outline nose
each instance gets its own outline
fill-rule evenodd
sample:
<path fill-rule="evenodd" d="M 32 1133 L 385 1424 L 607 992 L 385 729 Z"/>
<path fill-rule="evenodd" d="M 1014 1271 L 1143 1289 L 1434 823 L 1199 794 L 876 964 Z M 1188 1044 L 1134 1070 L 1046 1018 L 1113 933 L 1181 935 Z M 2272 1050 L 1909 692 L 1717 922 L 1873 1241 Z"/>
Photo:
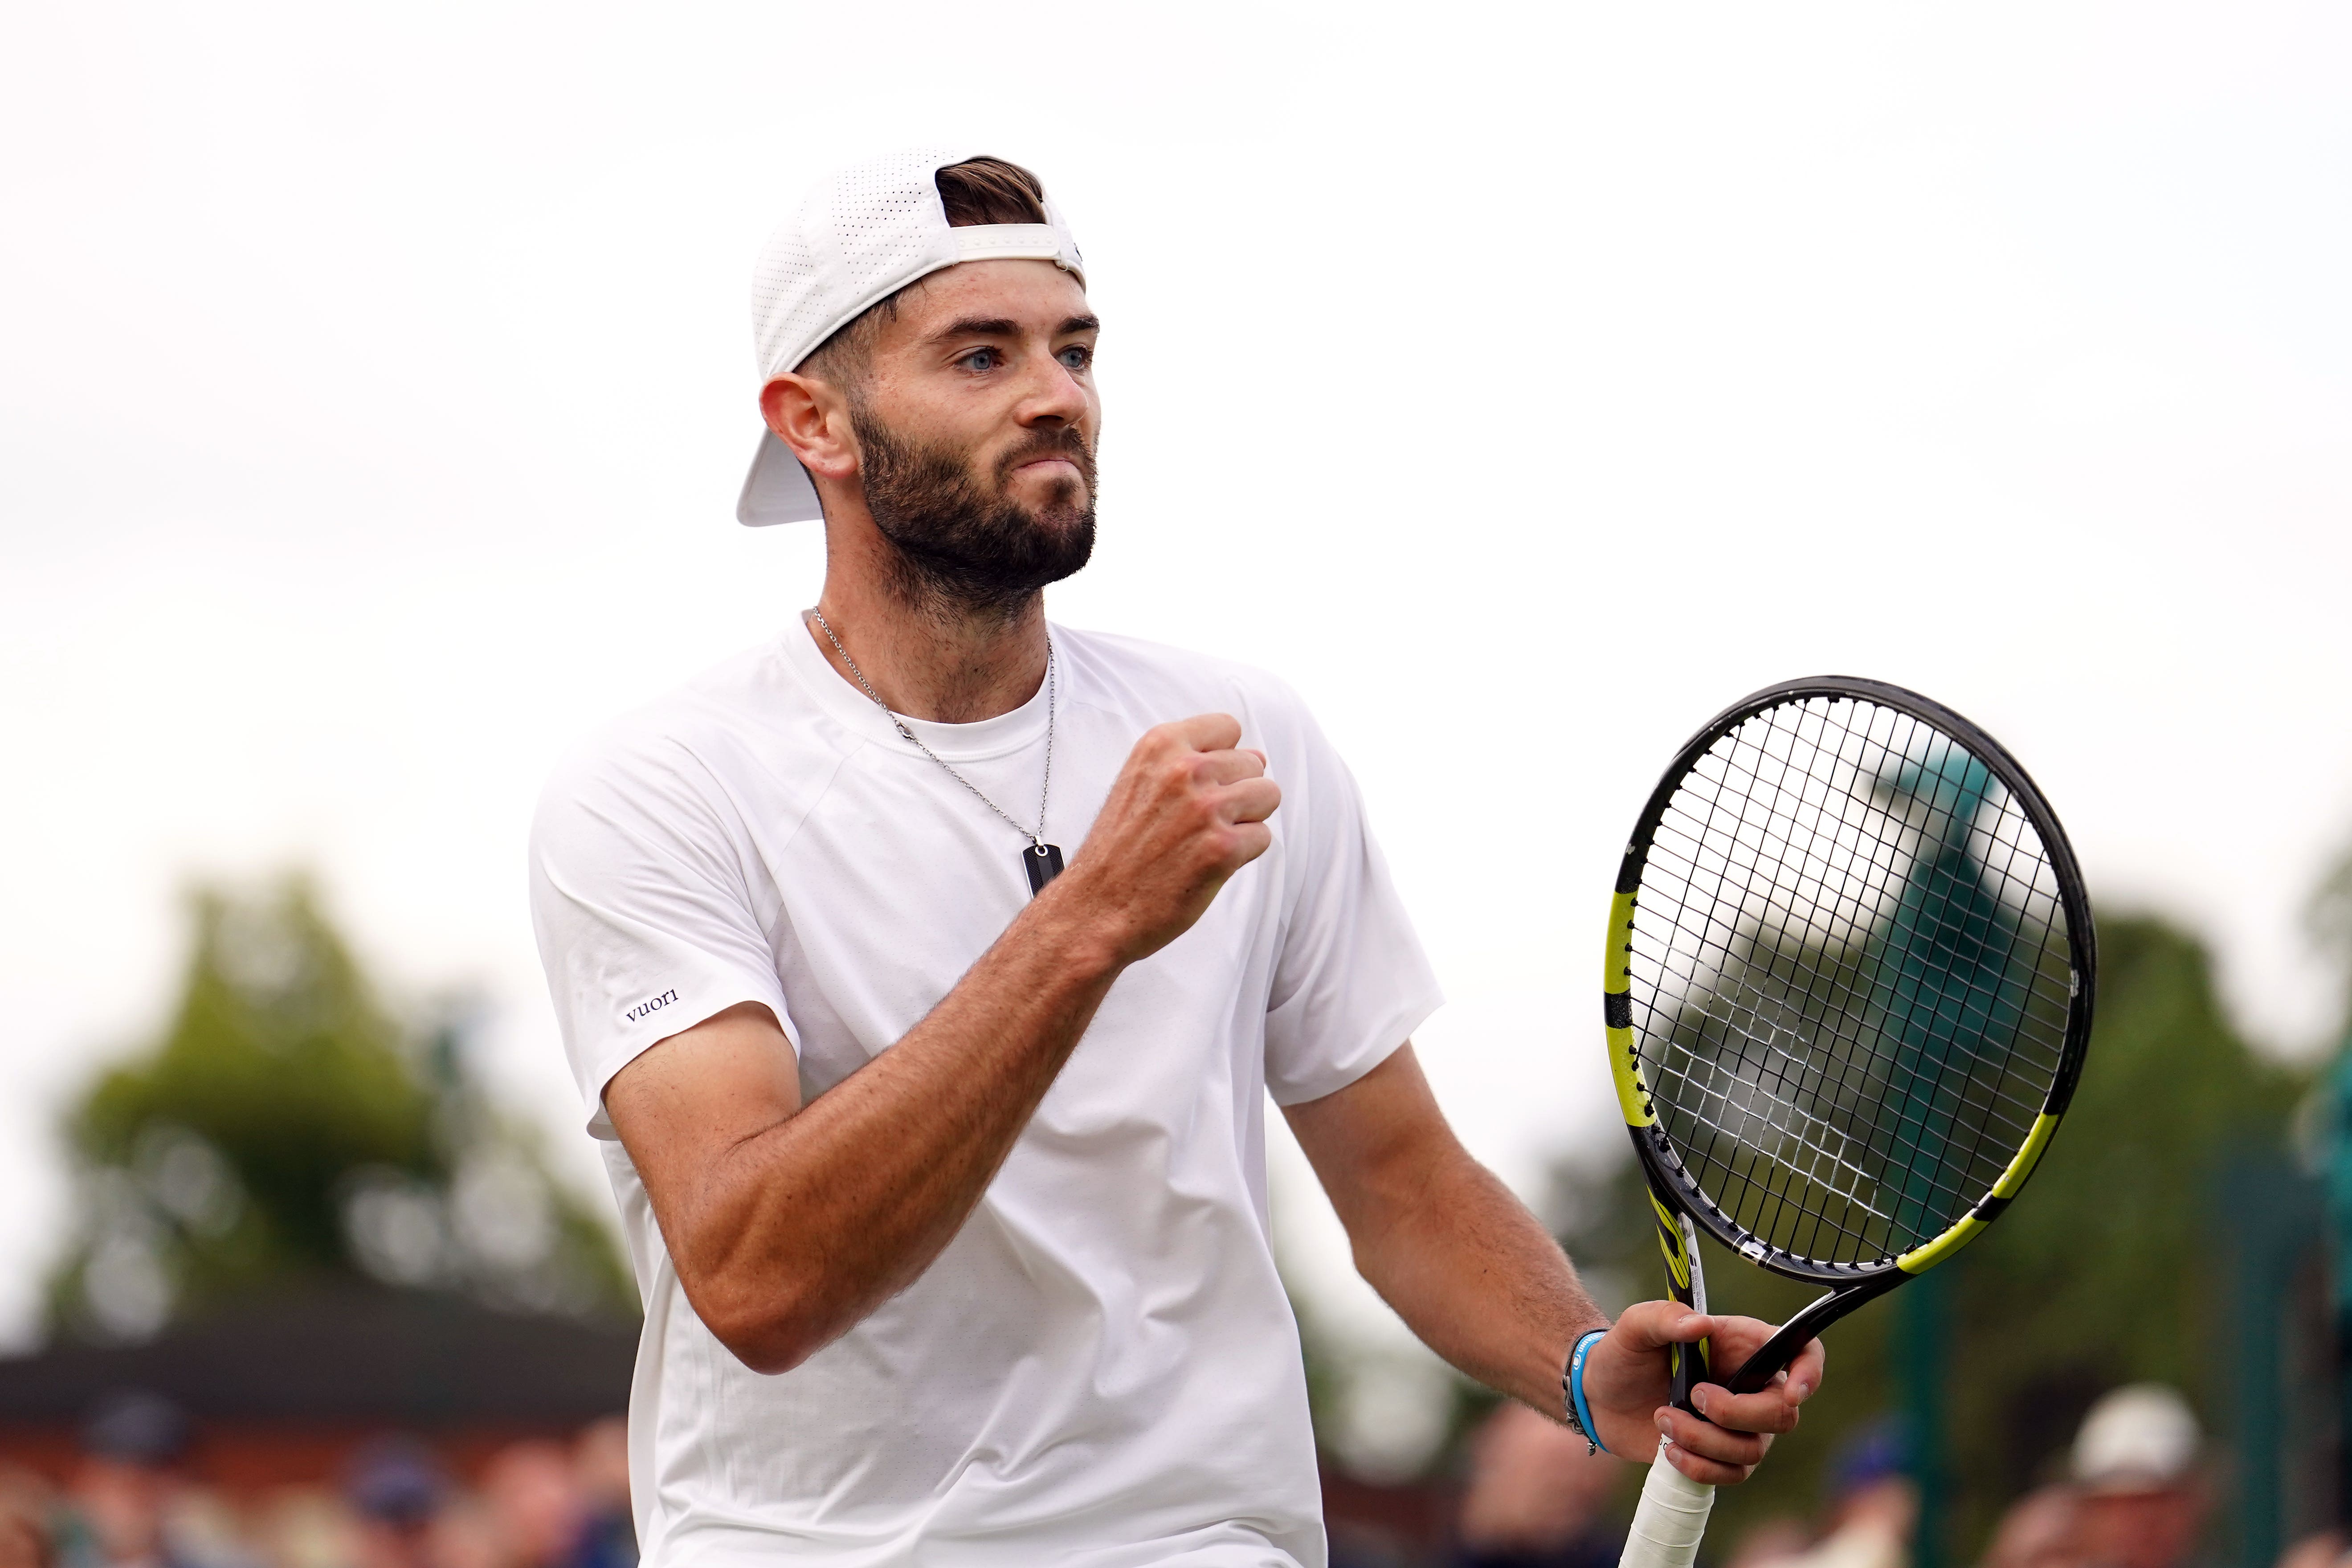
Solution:
<path fill-rule="evenodd" d="M 1087 416 L 1090 405 L 1086 387 L 1055 355 L 1050 352 L 1036 356 L 1033 363 L 1038 367 L 1030 378 L 1016 416 L 1022 426 L 1055 427 L 1077 424 Z"/>

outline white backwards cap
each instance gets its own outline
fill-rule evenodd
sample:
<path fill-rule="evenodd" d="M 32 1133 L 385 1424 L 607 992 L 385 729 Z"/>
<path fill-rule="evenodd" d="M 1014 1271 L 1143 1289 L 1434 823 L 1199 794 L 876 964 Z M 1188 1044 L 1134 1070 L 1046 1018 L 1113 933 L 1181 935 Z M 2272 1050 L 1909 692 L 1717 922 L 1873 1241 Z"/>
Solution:
<path fill-rule="evenodd" d="M 960 149 L 919 148 L 898 152 L 838 171 L 816 185 L 767 242 L 753 272 L 751 311 L 754 357 L 760 385 L 794 370 L 835 332 L 890 294 L 929 274 L 967 260 L 1046 259 L 1084 279 L 1082 259 L 1074 237 L 1049 198 L 1044 204 L 1047 223 L 950 227 L 935 180 L 937 170 L 982 155 Z M 788 447 L 771 430 L 759 442 L 739 503 L 737 519 L 747 527 L 816 519 L 822 515 L 813 483 Z"/>

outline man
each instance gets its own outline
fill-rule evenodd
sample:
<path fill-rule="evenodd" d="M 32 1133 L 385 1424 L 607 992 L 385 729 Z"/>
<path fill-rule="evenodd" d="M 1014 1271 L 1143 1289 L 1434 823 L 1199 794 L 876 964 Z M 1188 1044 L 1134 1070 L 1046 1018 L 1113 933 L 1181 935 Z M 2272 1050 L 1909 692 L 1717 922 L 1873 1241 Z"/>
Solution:
<path fill-rule="evenodd" d="M 1048 626 L 1040 591 L 1087 562 L 1095 529 L 1097 331 L 1076 243 L 1030 174 L 1003 161 L 926 152 L 838 174 L 772 239 L 753 285 L 764 437 L 739 514 L 748 523 L 823 517 L 828 563 L 820 603 L 780 637 L 624 722 L 559 771 L 534 826 L 534 911 L 570 1057 L 615 1185 L 647 1311 L 630 1422 L 639 1538 L 652 1564 L 778 1556 L 831 1563 L 1320 1564 L 1325 1544 L 1296 1331 L 1266 1240 L 1262 1113 L 1272 1091 L 1350 1231 L 1361 1270 L 1454 1364 L 1559 1420 L 1570 1348 L 1605 1322 L 1540 1225 L 1456 1143 L 1423 1083 L 1408 1037 L 1440 1000 L 1344 770 L 1293 693 L 1260 672 L 1134 641 Z M 1633 1309 L 1590 1351 L 1585 1387 L 1601 1444 L 1646 1460 L 1666 1431 L 1687 1474 L 1740 1479 L 1820 1380 L 1817 1348 L 1764 1394 L 1706 1393 L 1714 1425 L 1664 1410 L 1667 1344 L 1707 1336 L 1737 1361 L 1765 1326 L 1652 1303 Z"/>
<path fill-rule="evenodd" d="M 2143 1383 L 2111 1390 L 2091 1407 L 2078 1431 L 2070 1459 L 2078 1499 L 2077 1546 L 2084 1560 L 2098 1568 L 2177 1568 L 2195 1558 L 2211 1492 L 2202 1462 L 2203 1436 L 2185 1396 L 2166 1384 Z"/>
<path fill-rule="evenodd" d="M 374 1440 L 352 1457 L 345 1472 L 342 1495 L 352 1519 L 356 1568 L 449 1568 L 466 1559 L 458 1547 L 467 1521 L 454 1508 L 450 1482 L 430 1452 L 415 1440 L 395 1436 Z"/>
<path fill-rule="evenodd" d="M 1878 1422 L 1848 1433 L 1831 1458 L 1825 1481 L 1831 1505 L 1818 1536 L 1799 1521 L 1786 1517 L 1764 1521 L 1745 1532 L 1732 1556 L 1732 1568 L 1907 1568 L 1919 1513 L 1918 1488 L 1909 1475 L 1907 1446 L 1896 1423 Z"/>
<path fill-rule="evenodd" d="M 1518 1404 L 1506 1401 L 1482 1422 L 1470 1439 L 1466 1483 L 1456 1522 L 1457 1568 L 1617 1568 L 1627 1533 L 1622 1522 L 1609 1520 L 1610 1502 L 1624 1470 L 1622 1465 L 1593 1451 L 1570 1429 Z"/>
<path fill-rule="evenodd" d="M 151 1392 L 124 1391 L 101 1397 L 89 1413 L 80 1431 L 81 1454 L 71 1480 L 70 1508 L 58 1557 L 72 1568 L 193 1568 L 207 1555 L 193 1550 L 179 1516 L 189 1488 L 184 1468 L 194 1432 L 189 1415 L 173 1402 Z"/>
<path fill-rule="evenodd" d="M 50 1518 L 54 1506 L 48 1486 L 39 1475 L 9 1464 L 0 1464 L 0 1568 L 54 1568 L 56 1551 Z"/>

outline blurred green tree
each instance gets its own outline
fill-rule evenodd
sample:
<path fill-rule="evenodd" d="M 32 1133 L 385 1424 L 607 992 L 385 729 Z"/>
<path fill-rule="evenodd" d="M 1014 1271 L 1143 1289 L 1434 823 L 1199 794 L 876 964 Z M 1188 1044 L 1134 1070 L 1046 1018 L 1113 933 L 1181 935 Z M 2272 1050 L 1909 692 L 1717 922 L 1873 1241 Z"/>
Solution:
<path fill-rule="evenodd" d="M 157 1041 L 100 1076 L 66 1118 L 65 1135 L 79 1167 L 78 1226 L 48 1287 L 51 1327 L 80 1338 L 138 1339 L 226 1297 L 310 1280 L 361 1277 L 394 1286 L 461 1289 L 499 1306 L 583 1314 L 635 1311 L 635 1292 L 606 1228 L 550 1174 L 530 1136 L 495 1110 L 464 1068 L 462 1032 L 453 1018 L 420 1031 L 394 1016 L 325 915 L 309 880 L 294 876 L 256 893 L 202 887 L 190 895 L 193 942 L 179 1000 Z"/>
<path fill-rule="evenodd" d="M 2222 1400 L 2231 1342 L 2223 1330 L 2229 1279 L 2216 1258 L 2216 1187 L 2225 1161 L 2246 1151 L 2280 1151 L 2309 1074 L 2254 1054 L 2224 1013 L 2213 984 L 2210 954 L 2196 939 L 2156 919 L 2116 919 L 2100 924 L 2100 984 L 2092 1047 L 2080 1090 L 2027 1195 L 1965 1255 L 1955 1306 L 1958 1338 L 1950 1388 L 1958 1524 L 1964 1541 L 1980 1540 L 2000 1506 L 2054 1468 L 2080 1415 L 2099 1392 L 2122 1382 L 2150 1378 L 2181 1387 L 2213 1429 L 2231 1415 Z"/>
<path fill-rule="evenodd" d="M 2155 917 L 2103 919 L 2095 1025 L 2084 1075 L 2068 1116 L 2024 1198 L 1951 1264 L 1952 1340 L 1946 1373 L 1956 1562 L 1971 1562 L 2004 1506 L 2052 1471 L 2088 1404 L 2109 1386 L 2141 1378 L 2168 1381 L 2186 1391 L 2212 1426 L 2229 1415 L 2219 1401 L 2229 1361 L 2220 1322 L 2228 1279 L 2211 1265 L 2214 1185 L 2224 1161 L 2244 1148 L 2279 1149 L 2308 1075 L 2255 1055 L 2225 1015 L 2213 984 L 2210 955 L 2198 939 Z M 1770 1517 L 1817 1515 L 1826 1462 L 1847 1434 L 1898 1404 L 1890 1345 L 1903 1291 L 1840 1323 L 1828 1339 L 1830 1375 L 1799 1434 L 1784 1441 L 1751 1483 L 1721 1494 L 1710 1534 L 1726 1553 L 1745 1530 Z M 1571 1256 L 1627 1299 L 1657 1295 L 1659 1266 L 1636 1172 L 1630 1158 L 1602 1170 L 1580 1163 L 1558 1167 L 1554 1212 Z M 1782 1321 L 1812 1294 L 1702 1243 L 1714 1308 Z"/>

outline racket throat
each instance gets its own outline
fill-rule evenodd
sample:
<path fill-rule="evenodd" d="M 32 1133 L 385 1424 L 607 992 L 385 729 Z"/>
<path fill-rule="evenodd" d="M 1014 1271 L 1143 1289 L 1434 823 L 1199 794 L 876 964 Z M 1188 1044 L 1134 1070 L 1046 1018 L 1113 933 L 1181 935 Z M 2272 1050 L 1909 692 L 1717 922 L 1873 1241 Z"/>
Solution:
<path fill-rule="evenodd" d="M 1695 1226 L 1687 1215 L 1676 1212 L 1672 1215 L 1672 1243 L 1662 1229 L 1661 1243 L 1666 1245 L 1670 1288 L 1678 1303 L 1702 1315 L 1708 1312 L 1706 1285 Z M 1692 1394 L 1697 1384 L 1709 1380 L 1711 1361 L 1708 1340 L 1675 1348 L 1671 1402 L 1676 1408 L 1696 1414 Z M 1662 1220 L 1667 1212 L 1661 1206 Z"/>
<path fill-rule="evenodd" d="M 1870 1301 L 1887 1293 L 1912 1276 L 1892 1269 L 1883 1274 L 1832 1289 L 1792 1316 L 1774 1335 L 1723 1383 L 1735 1394 L 1760 1392 L 1801 1352 L 1806 1344 L 1833 1323 Z"/>

